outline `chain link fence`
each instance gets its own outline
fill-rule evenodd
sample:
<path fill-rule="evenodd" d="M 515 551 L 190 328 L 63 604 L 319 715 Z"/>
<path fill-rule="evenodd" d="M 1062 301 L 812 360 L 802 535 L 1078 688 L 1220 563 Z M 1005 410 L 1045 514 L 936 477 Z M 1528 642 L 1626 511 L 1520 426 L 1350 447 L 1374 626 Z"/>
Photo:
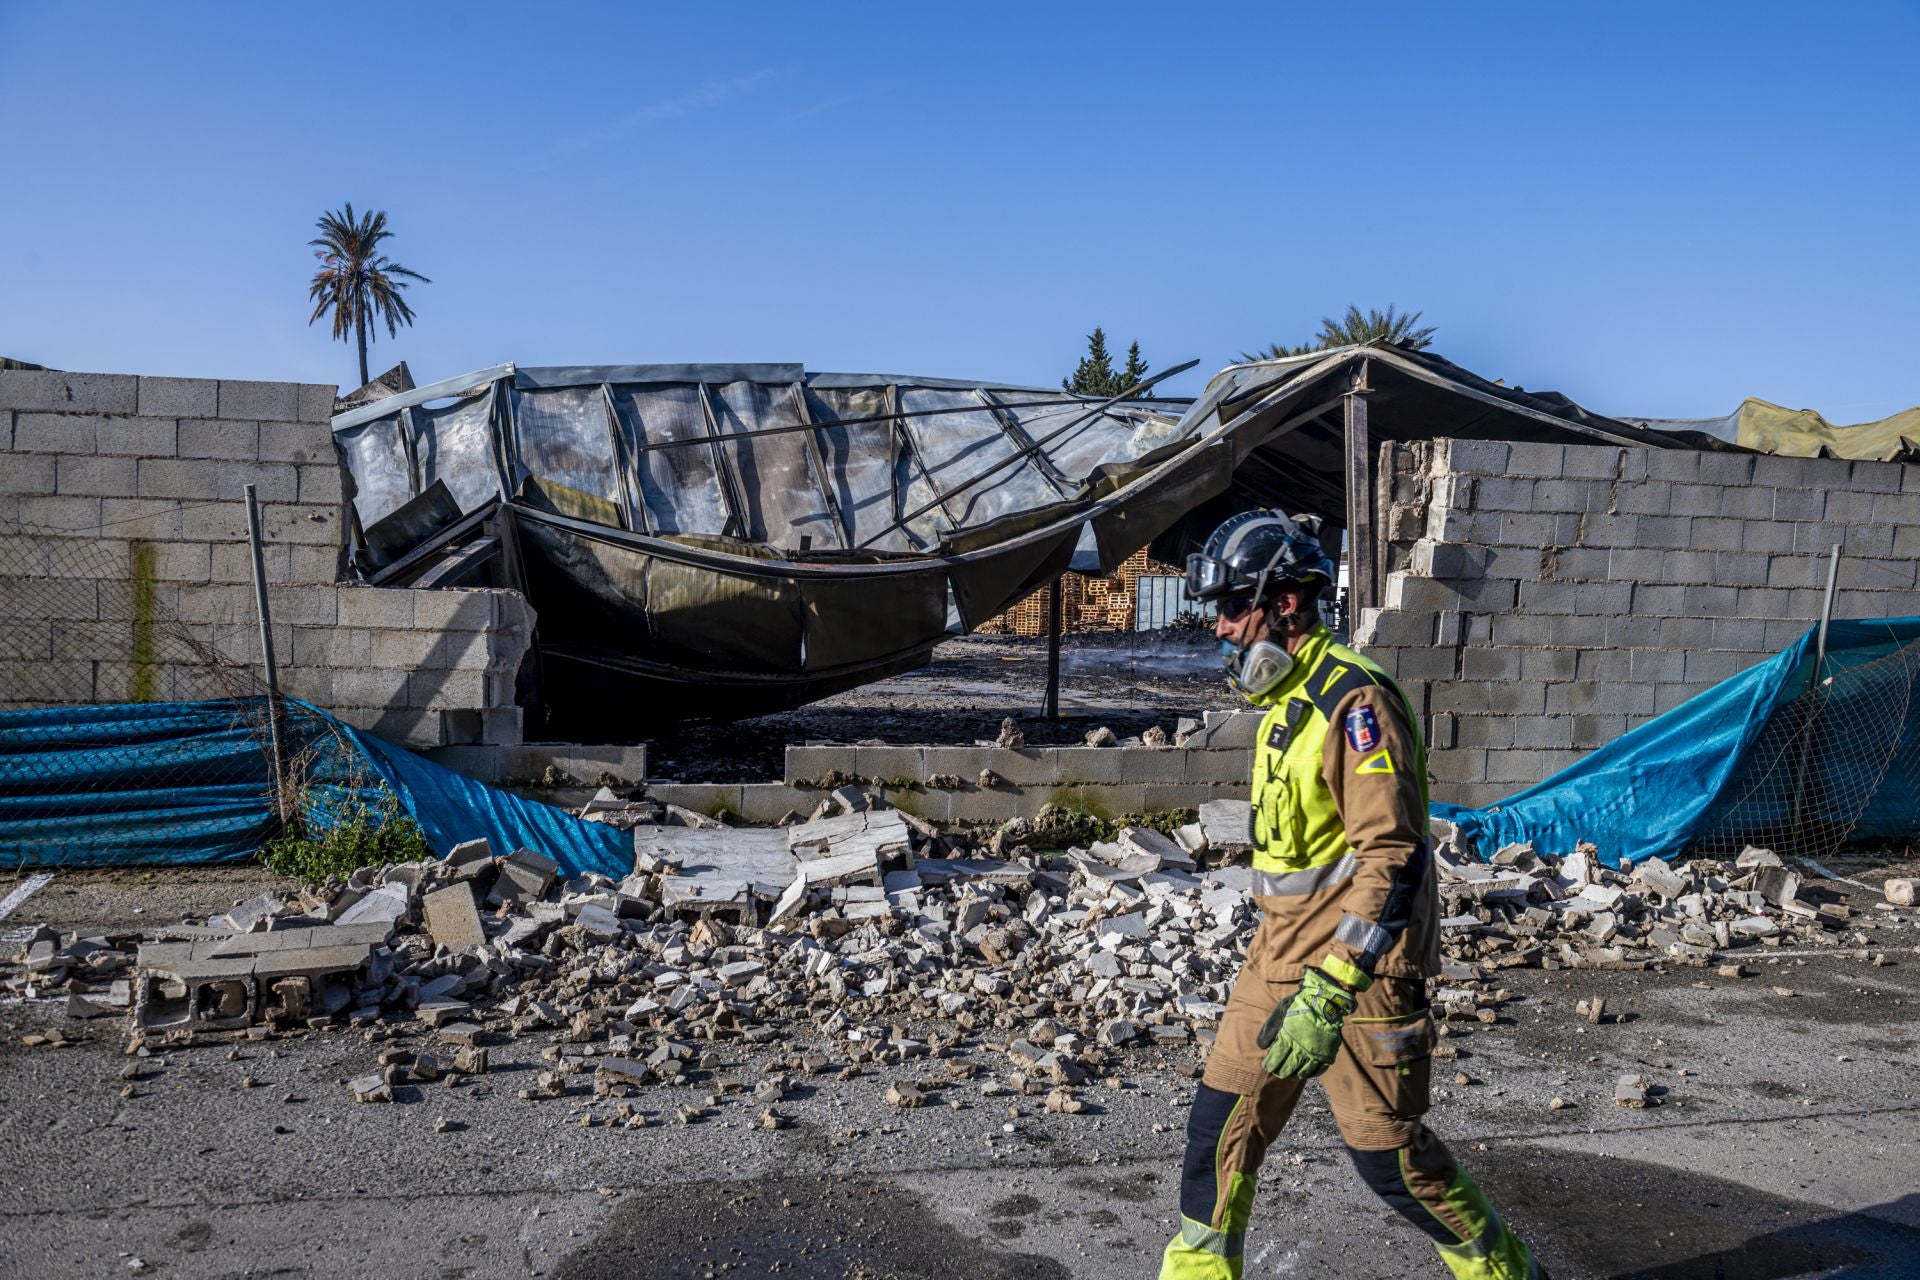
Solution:
<path fill-rule="evenodd" d="M 0 829 L 0 866 L 68 865 L 244 857 L 284 830 L 289 817 L 322 826 L 377 787 L 328 716 L 270 696 L 262 667 L 260 622 L 253 609 L 234 617 L 232 575 L 251 562 L 231 548 L 139 537 L 198 503 L 85 529 L 50 529 L 0 520 Z M 216 566 L 229 570 L 226 581 L 208 582 Z"/>
<path fill-rule="evenodd" d="M 1914 641 L 1873 660 L 1839 668 L 1820 682 L 1779 706 L 1745 755 L 1703 828 L 1708 833 L 1696 847 L 1705 856 L 1731 858 L 1751 844 L 1785 856 L 1819 859 L 1833 855 L 1850 843 L 1904 838 L 1920 806 L 1920 641 Z"/>

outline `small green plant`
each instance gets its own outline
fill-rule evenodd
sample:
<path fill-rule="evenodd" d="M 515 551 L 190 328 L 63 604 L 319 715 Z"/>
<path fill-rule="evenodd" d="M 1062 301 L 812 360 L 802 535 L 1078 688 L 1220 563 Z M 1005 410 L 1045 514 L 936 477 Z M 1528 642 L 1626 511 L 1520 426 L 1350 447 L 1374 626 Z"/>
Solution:
<path fill-rule="evenodd" d="M 379 800 L 370 804 L 355 799 L 334 812 L 332 824 L 323 826 L 305 816 L 305 806 L 296 806 L 296 816 L 286 823 L 281 833 L 259 849 L 259 861 L 276 873 L 294 878 L 307 885 L 317 885 L 334 876 L 345 877 L 362 866 L 381 866 L 430 858 L 435 856 L 419 823 L 402 811 L 394 794 L 382 789 Z"/>

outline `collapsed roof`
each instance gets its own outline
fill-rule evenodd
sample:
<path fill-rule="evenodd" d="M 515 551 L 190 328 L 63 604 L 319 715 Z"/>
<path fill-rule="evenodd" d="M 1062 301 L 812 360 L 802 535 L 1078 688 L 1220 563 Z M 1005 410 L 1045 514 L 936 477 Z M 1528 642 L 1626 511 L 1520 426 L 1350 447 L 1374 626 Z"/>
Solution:
<path fill-rule="evenodd" d="M 1371 442 L 1447 436 L 1684 447 L 1726 447 L 1708 435 L 1652 431 L 1594 415 L 1562 397 L 1496 386 L 1436 357 L 1381 347 L 1355 347 L 1226 368 L 1195 402 L 1085 399 L 1054 390 L 968 380 L 810 372 L 798 364 L 661 365 L 525 368 L 504 364 L 369 403 L 334 417 L 334 436 L 350 476 L 352 561 L 364 580 L 401 586 L 506 585 L 525 591 L 538 614 L 534 660 L 522 674 L 521 700 L 544 730 L 590 729 L 596 741 L 643 735 L 663 714 L 754 714 L 788 707 L 925 663 L 939 639 L 974 628 L 1068 569 L 1106 573 L 1151 540 L 1166 559 L 1197 543 L 1222 515 L 1254 505 L 1316 511 L 1345 528 L 1352 469 L 1370 466 Z"/>

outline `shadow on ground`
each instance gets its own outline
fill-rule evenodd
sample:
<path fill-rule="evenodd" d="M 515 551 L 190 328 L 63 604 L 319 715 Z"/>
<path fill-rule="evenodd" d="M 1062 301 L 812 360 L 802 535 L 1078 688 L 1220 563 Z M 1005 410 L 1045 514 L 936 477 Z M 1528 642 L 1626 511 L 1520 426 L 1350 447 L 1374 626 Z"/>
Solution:
<path fill-rule="evenodd" d="M 1730 1181 L 1650 1163 L 1524 1146 L 1510 1146 L 1474 1155 L 1470 1168 L 1512 1225 L 1538 1249 L 1555 1274 L 1622 1280 L 1785 1280 L 1802 1277 L 1844 1277 L 1848 1280 L 1905 1280 L 1920 1274 L 1920 1229 L 1906 1223 L 1920 1222 L 1920 1195 L 1913 1194 L 1866 1211 L 1838 1215 L 1825 1207 L 1766 1194 Z"/>
<path fill-rule="evenodd" d="M 735 1182 L 693 1182 L 630 1194 L 591 1241 L 568 1255 L 552 1273 L 556 1280 L 644 1280 L 712 1274 L 750 1276 L 771 1274 L 799 1280 L 1068 1280 L 1069 1272 L 1050 1258 L 1012 1252 L 965 1236 L 940 1221 L 922 1197 L 885 1181 L 832 1178 L 786 1178 Z"/>

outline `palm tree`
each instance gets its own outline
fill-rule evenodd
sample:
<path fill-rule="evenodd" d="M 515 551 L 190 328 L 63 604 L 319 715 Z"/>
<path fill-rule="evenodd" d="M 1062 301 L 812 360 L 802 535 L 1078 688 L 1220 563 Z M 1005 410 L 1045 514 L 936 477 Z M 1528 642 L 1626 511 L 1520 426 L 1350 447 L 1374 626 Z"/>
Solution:
<path fill-rule="evenodd" d="M 357 216 L 350 202 L 341 211 L 324 213 L 316 224 L 321 236 L 309 242 L 322 266 L 310 283 L 310 299 L 316 303 L 309 325 L 332 311 L 332 337 L 345 341 L 350 330 L 357 344 L 361 386 L 369 381 L 367 356 L 369 320 L 384 320 L 392 338 L 401 324 L 411 325 L 415 316 L 401 294 L 409 280 L 431 283 L 427 277 L 392 262 L 377 250 L 381 242 L 392 237 L 384 210 Z"/>
<path fill-rule="evenodd" d="M 1391 304 L 1384 312 L 1371 309 L 1363 315 L 1356 306 L 1350 306 L 1339 322 L 1330 317 L 1323 318 L 1320 332 L 1312 343 L 1291 347 L 1272 342 L 1264 352 L 1243 353 L 1243 360 L 1258 360 L 1284 358 L 1342 346 L 1381 343 L 1409 350 L 1421 350 L 1430 346 L 1435 326 L 1417 327 L 1422 312 L 1398 313 Z"/>

